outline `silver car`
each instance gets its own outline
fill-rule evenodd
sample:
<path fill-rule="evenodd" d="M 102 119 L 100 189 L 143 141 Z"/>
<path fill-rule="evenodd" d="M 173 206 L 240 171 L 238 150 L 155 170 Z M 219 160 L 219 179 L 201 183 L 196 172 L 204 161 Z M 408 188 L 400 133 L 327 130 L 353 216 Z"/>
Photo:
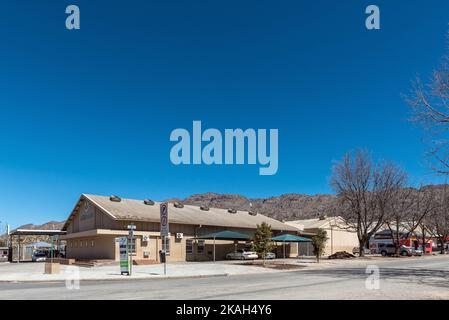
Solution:
<path fill-rule="evenodd" d="M 265 256 L 265 259 L 276 259 L 276 254 L 272 252 L 268 252 Z M 263 258 L 262 256 L 261 258 Z"/>
<path fill-rule="evenodd" d="M 35 262 L 39 262 L 46 261 L 47 257 L 45 253 L 43 252 L 35 252 L 32 256 L 32 261 Z"/>
<path fill-rule="evenodd" d="M 359 254 L 360 250 L 359 247 L 354 247 L 352 251 L 354 255 L 357 254 Z M 370 249 L 366 248 L 363 248 L 363 249 L 365 255 L 370 254 L 372 253 Z"/>
<path fill-rule="evenodd" d="M 244 249 L 237 249 L 236 251 L 226 254 L 226 259 L 231 260 L 246 260 L 257 259 L 258 257 L 257 253 L 252 251 L 248 251 Z"/>

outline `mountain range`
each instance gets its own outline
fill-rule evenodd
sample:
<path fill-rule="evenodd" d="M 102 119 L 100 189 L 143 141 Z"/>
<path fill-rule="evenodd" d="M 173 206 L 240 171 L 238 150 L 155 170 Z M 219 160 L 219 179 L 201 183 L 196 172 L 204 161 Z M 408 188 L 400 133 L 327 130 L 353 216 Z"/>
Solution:
<path fill-rule="evenodd" d="M 316 218 L 325 215 L 332 216 L 336 206 L 336 196 L 328 194 L 309 195 L 299 194 L 287 194 L 266 198 L 249 198 L 236 194 L 222 194 L 209 192 L 201 194 L 195 194 L 184 199 L 171 199 L 168 201 L 179 201 L 184 204 L 197 205 L 206 205 L 210 207 L 221 208 L 225 209 L 229 208 L 248 211 L 251 210 L 279 220 L 295 220 L 311 218 Z"/>

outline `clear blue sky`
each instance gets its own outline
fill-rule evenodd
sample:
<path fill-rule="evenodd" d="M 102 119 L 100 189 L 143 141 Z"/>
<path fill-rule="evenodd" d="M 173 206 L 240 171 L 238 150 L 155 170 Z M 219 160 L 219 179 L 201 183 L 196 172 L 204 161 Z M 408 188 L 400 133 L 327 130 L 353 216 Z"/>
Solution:
<path fill-rule="evenodd" d="M 446 50 L 449 15 L 449 2 L 445 0 L 386 1 L 382 0 L 314 1 L 142 1 L 51 1 L 17 0 L 0 3 L 0 146 L 0 220 L 15 226 L 28 222 L 39 223 L 66 218 L 81 193 L 116 194 L 124 197 L 162 199 L 204 192 L 237 193 L 252 197 L 263 197 L 293 192 L 310 194 L 331 192 L 328 182 L 332 162 L 341 158 L 346 151 L 360 147 L 371 149 L 375 157 L 394 160 L 402 165 L 418 181 L 439 182 L 424 164 L 425 147 L 422 132 L 407 121 L 409 111 L 400 94 L 409 92 L 410 82 L 418 73 L 427 78 Z M 176 127 L 190 128 L 193 120 L 201 120 L 206 128 L 279 128 L 279 170 L 276 176 L 259 176 L 257 166 L 173 166 L 169 159 L 169 134 Z M 370 4 L 378 4 L 381 10 L 381 31 L 366 31 L 364 9 Z M 76 3 L 81 8 L 81 31 L 65 30 L 65 6 Z"/>

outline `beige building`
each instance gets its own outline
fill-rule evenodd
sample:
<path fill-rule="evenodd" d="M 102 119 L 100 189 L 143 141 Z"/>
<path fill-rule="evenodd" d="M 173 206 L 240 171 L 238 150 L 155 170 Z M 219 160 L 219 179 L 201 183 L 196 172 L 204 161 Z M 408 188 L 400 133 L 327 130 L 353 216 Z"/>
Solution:
<path fill-rule="evenodd" d="M 345 251 L 352 253 L 353 248 L 359 246 L 359 244 L 356 232 L 349 229 L 341 217 L 327 217 L 323 218 L 319 218 L 302 220 L 290 221 L 284 222 L 287 224 L 295 227 L 305 234 L 316 234 L 318 230 L 326 230 L 328 238 L 325 249 L 324 255 L 329 255 L 339 251 Z M 312 255 L 311 248 L 306 245 L 308 244 L 299 244 L 298 251 L 298 255 Z"/>
<path fill-rule="evenodd" d="M 119 260 L 119 248 L 115 238 L 128 235 L 127 226 L 132 223 L 136 225 L 135 236 L 135 260 L 155 263 L 160 260 L 159 251 L 163 248 L 162 239 L 160 235 L 160 203 L 151 201 L 124 199 L 103 196 L 82 194 L 62 229 L 68 233 L 60 238 L 67 241 L 66 257 L 70 259 L 102 259 Z M 168 261 L 209 261 L 213 259 L 213 240 L 200 240 L 198 237 L 225 230 L 235 231 L 251 236 L 255 230 L 257 225 L 265 222 L 271 226 L 274 235 L 285 233 L 297 234 L 297 228 L 260 214 L 251 214 L 246 211 L 238 211 L 192 206 L 176 206 L 170 202 L 168 209 L 170 235 L 167 240 Z M 226 254 L 234 250 L 236 246 L 244 246 L 245 242 L 234 240 L 215 240 L 216 260 L 224 259 Z M 296 252 L 288 252 L 289 255 L 296 255 Z"/>

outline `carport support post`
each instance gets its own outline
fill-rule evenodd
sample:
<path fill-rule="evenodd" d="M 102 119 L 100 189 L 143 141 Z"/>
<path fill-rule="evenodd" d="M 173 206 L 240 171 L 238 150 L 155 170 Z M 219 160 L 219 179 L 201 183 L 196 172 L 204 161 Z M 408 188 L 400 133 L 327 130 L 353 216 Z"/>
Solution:
<path fill-rule="evenodd" d="M 284 258 L 283 256 L 284 260 L 286 258 L 286 254 L 285 241 L 283 241 L 283 254 Z"/>
<path fill-rule="evenodd" d="M 20 252 L 21 254 L 20 250 L 21 252 L 20 247 L 20 233 L 18 236 L 18 261 L 16 262 L 20 263 Z"/>
<path fill-rule="evenodd" d="M 167 252 L 167 247 L 166 238 L 168 237 L 164 236 L 164 251 L 163 249 L 164 253 L 164 275 L 166 275 L 166 268 Z"/>
<path fill-rule="evenodd" d="M 52 235 L 51 240 L 51 261 L 50 259 L 51 263 L 53 263 L 54 249 L 54 239 Z"/>
<path fill-rule="evenodd" d="M 215 241 L 215 237 L 214 235 L 213 242 L 213 260 L 215 263 L 216 259 L 216 246 Z"/>

